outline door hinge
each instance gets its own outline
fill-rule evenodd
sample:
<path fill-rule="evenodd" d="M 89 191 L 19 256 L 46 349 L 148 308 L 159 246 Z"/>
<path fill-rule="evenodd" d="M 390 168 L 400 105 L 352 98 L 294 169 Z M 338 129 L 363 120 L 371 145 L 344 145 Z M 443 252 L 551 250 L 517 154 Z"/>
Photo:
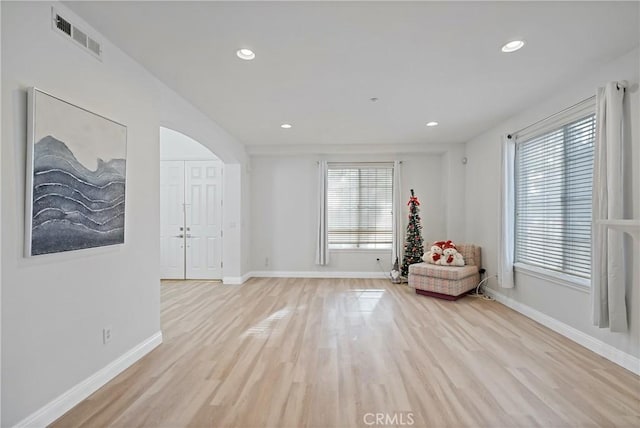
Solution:
<path fill-rule="evenodd" d="M 221 237 L 223 237 L 223 233 L 222 229 L 220 233 Z"/>
<path fill-rule="evenodd" d="M 223 268 L 223 262 L 219 263 L 221 264 L 221 268 Z"/>

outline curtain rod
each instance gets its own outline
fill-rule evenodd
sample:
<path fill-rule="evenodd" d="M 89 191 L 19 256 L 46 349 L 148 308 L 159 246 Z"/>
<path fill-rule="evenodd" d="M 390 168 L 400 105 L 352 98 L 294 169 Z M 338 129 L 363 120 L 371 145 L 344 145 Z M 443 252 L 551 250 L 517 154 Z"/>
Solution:
<path fill-rule="evenodd" d="M 520 134 L 522 132 L 541 123 L 551 119 L 568 111 L 584 103 L 591 101 L 595 99 L 595 94 L 577 103 L 562 110 L 540 120 L 517 131 L 511 133 L 507 135 L 507 139 L 512 139 L 514 135 Z M 619 91 L 621 89 L 624 91 L 629 83 L 625 80 L 618 82 L 616 82 L 616 87 Z"/>
<path fill-rule="evenodd" d="M 595 94 L 594 96 L 589 97 L 562 110 L 557 112 L 537 121 L 536 122 L 518 130 L 507 135 L 507 139 L 512 139 L 514 135 L 517 135 L 528 129 L 536 126 L 568 111 L 571 110 L 580 105 L 586 103 L 595 99 Z"/>

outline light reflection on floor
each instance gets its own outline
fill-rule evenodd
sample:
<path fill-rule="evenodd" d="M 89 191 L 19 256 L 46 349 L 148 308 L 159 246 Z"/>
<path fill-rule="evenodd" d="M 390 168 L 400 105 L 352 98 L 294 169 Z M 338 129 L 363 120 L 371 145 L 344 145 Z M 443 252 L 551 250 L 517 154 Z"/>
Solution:
<path fill-rule="evenodd" d="M 386 290 L 382 289 L 353 289 L 344 293 L 344 310 L 348 313 L 356 313 L 367 318 L 371 316 L 384 295 Z M 241 337 L 263 338 L 265 339 L 277 332 L 278 328 L 282 329 L 283 325 L 278 326 L 278 321 L 290 316 L 296 308 L 286 307 L 273 313 L 256 324 L 252 326 L 242 333 Z M 303 308 L 297 308 L 298 311 Z"/>
<path fill-rule="evenodd" d="M 258 323 L 246 330 L 241 336 L 242 338 L 249 337 L 264 338 L 268 338 L 278 321 L 290 315 L 290 313 L 293 311 L 287 307 L 282 309 L 275 312 L 266 318 L 262 320 Z"/>
<path fill-rule="evenodd" d="M 348 292 L 351 295 L 347 297 L 347 310 L 364 313 L 372 313 L 385 293 L 385 289 L 355 289 Z"/>

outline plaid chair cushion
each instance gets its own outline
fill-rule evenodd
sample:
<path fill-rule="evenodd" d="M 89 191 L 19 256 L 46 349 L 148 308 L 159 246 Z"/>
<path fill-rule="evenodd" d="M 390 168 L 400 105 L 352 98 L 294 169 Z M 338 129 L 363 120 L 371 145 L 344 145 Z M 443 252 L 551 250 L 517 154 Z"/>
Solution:
<path fill-rule="evenodd" d="M 449 280 L 418 275 L 414 275 L 410 274 L 408 282 L 410 287 L 417 289 L 439 293 L 454 296 L 458 296 L 473 289 L 477 286 L 479 279 L 479 275 L 470 276 L 461 280 Z"/>
<path fill-rule="evenodd" d="M 425 263 L 417 263 L 409 266 L 409 272 L 410 274 L 453 280 L 460 280 L 478 273 L 478 266 L 442 266 Z"/>
<path fill-rule="evenodd" d="M 457 249 L 462 255 L 464 259 L 466 265 L 473 265 L 478 267 L 478 270 L 482 266 L 481 255 L 481 251 L 479 246 L 471 244 L 456 244 Z"/>

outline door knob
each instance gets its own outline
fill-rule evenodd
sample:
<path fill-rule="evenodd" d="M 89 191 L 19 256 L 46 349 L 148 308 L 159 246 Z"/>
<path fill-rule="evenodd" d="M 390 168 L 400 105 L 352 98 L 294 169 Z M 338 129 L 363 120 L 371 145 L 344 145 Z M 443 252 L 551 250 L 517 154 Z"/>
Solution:
<path fill-rule="evenodd" d="M 178 234 L 180 235 L 176 235 L 173 237 L 179 238 L 183 238 L 185 237 L 184 234 Z"/>

